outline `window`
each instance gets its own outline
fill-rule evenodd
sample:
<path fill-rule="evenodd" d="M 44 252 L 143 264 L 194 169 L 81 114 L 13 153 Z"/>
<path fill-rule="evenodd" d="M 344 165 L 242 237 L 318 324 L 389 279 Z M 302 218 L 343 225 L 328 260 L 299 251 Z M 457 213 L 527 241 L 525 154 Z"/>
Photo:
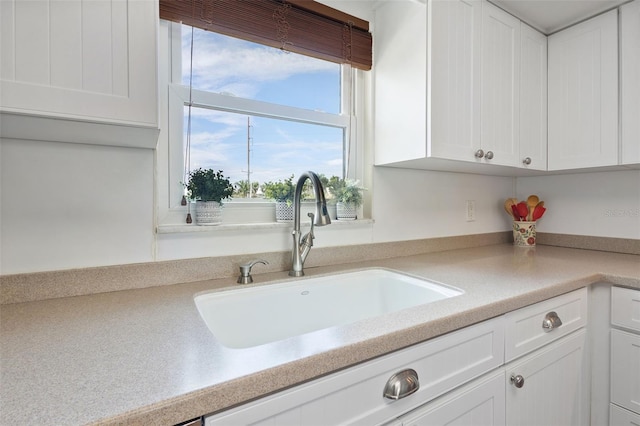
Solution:
<path fill-rule="evenodd" d="M 328 176 L 361 178 L 355 172 L 356 156 L 350 154 L 356 150 L 355 117 L 349 114 L 354 91 L 352 85 L 358 73 L 347 65 L 342 65 L 198 29 L 193 29 L 193 60 L 191 56 L 192 27 L 162 21 L 170 34 L 170 68 L 168 105 L 169 151 L 169 208 L 177 208 L 182 197 L 186 169 L 211 168 L 222 171 L 237 187 L 233 202 L 258 200 L 265 182 L 283 180 L 309 170 Z M 184 149 L 190 127 L 190 150 Z M 249 181 L 254 190 L 247 193 Z"/>
<path fill-rule="evenodd" d="M 260 195 L 260 185 L 270 181 L 282 180 L 310 169 L 326 176 L 343 176 L 348 117 L 341 114 L 342 65 L 309 57 L 199 29 L 193 29 L 193 61 L 191 55 L 192 27 L 180 26 L 182 45 L 180 58 L 182 63 L 181 83 L 175 89 L 184 107 L 183 142 L 189 137 L 186 133 L 190 114 L 190 168 L 211 168 L 223 171 L 238 188 L 233 199 Z M 256 191 L 246 192 L 243 182 L 252 184 Z M 194 103 L 189 112 L 189 95 Z"/>

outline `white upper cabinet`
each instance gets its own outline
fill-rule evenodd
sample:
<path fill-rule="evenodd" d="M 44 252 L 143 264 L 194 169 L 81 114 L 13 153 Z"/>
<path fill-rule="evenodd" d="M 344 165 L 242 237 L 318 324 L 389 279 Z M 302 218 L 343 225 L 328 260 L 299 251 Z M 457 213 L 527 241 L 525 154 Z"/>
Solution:
<path fill-rule="evenodd" d="M 480 128 L 481 47 L 482 2 L 474 0 L 468 1 L 459 0 L 449 1 L 429 1 L 429 49 L 428 70 L 419 77 L 428 81 L 428 92 L 418 93 L 424 98 L 427 93 L 431 95 L 427 100 L 427 156 L 439 158 L 469 161 L 474 159 L 474 152 L 481 148 Z"/>
<path fill-rule="evenodd" d="M 621 144 L 622 164 L 640 164 L 640 0 L 635 1 L 622 6 L 620 15 L 621 55 L 620 61 L 621 65 Z"/>
<path fill-rule="evenodd" d="M 480 148 L 479 120 L 480 56 L 481 2 L 476 0 L 468 1 L 430 1 L 427 5 L 410 1 L 380 3 L 375 17 L 375 106 L 376 110 L 375 129 L 376 144 L 374 161 L 378 165 L 433 158 L 468 160 L 473 159 L 473 153 Z"/>
<path fill-rule="evenodd" d="M 85 0 L 63 1 L 41 0 L 4 0 L 0 2 L 2 47 L 0 73 L 2 97 L 0 106 L 3 122 L 2 137 L 45 139 L 109 144 L 109 137 L 116 144 L 153 147 L 157 138 L 158 117 L 157 76 L 157 31 L 158 21 L 157 2 L 129 0 Z M 125 128 L 133 129 L 129 134 Z"/>
<path fill-rule="evenodd" d="M 521 34 L 523 24 L 518 19 L 485 1 L 475 0 L 429 0 L 424 4 L 412 1 L 378 2 L 375 21 L 375 164 L 417 168 L 506 175 L 517 174 L 513 168 L 546 169 L 546 37 L 527 27 L 525 40 Z M 522 71 L 523 60 L 526 72 Z M 527 165 L 522 163 L 528 157 Z"/>
<path fill-rule="evenodd" d="M 522 23 L 521 27 L 520 76 L 520 126 L 519 161 L 523 167 L 536 170 L 547 170 L 547 36 Z"/>
<path fill-rule="evenodd" d="M 519 161 L 520 91 L 520 21 L 516 18 L 489 3 L 484 2 L 482 9 L 482 70 L 481 145 L 484 152 L 484 160 L 489 163 L 509 166 L 517 165 Z"/>
<path fill-rule="evenodd" d="M 375 80 L 375 105 L 376 109 L 375 130 L 376 143 L 375 150 L 375 164 L 391 163 L 426 156 L 426 125 L 425 120 L 427 116 L 426 89 L 427 49 L 427 15 L 425 5 L 416 2 L 404 1 L 395 3 L 388 2 L 382 3 L 376 12 L 375 23 L 374 64 Z"/>
<path fill-rule="evenodd" d="M 618 46 L 617 11 L 613 10 L 550 36 L 548 40 L 549 58 L 548 70 L 549 100 L 548 170 L 557 170 L 618 165 Z"/>

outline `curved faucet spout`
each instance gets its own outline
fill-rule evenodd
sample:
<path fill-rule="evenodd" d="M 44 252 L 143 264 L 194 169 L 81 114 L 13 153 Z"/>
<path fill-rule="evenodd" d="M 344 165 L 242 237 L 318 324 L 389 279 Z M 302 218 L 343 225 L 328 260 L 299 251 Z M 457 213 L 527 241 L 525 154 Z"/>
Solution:
<path fill-rule="evenodd" d="M 303 268 L 304 262 L 313 244 L 314 235 L 313 230 L 314 226 L 325 226 L 331 223 L 326 204 L 326 200 L 323 186 L 318 176 L 313 171 L 309 171 L 302 174 L 298 180 L 295 190 L 294 197 L 294 228 L 292 232 L 293 241 L 292 262 L 292 268 L 288 275 L 300 277 L 304 275 Z M 308 178 L 311 182 L 313 187 L 316 203 L 315 214 L 310 213 L 311 223 L 311 228 L 310 232 L 301 238 L 300 226 L 301 202 L 302 192 L 304 184 Z"/>

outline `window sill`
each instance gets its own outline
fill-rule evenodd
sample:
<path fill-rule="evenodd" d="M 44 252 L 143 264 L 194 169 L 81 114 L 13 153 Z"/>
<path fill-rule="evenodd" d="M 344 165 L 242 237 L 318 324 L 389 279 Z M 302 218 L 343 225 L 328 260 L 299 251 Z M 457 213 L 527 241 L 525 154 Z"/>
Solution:
<path fill-rule="evenodd" d="M 184 224 L 162 225 L 157 226 L 156 230 L 157 234 L 195 233 L 204 232 L 215 232 L 238 231 L 249 230 L 253 231 L 257 230 L 276 229 L 281 229 L 288 232 L 293 226 L 293 222 L 270 222 L 268 223 L 222 224 L 211 226 L 203 226 L 195 224 Z M 356 220 L 332 220 L 331 225 L 353 227 L 364 225 L 370 225 L 374 223 L 374 219 L 360 219 Z M 306 222 L 301 224 L 301 228 L 308 228 L 309 224 Z"/>

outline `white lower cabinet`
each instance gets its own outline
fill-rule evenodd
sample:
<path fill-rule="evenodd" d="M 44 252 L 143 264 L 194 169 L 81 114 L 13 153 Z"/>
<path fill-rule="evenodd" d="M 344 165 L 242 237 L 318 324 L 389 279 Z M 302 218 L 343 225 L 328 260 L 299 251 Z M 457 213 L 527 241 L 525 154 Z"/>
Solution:
<path fill-rule="evenodd" d="M 589 423 L 589 380 L 586 343 L 587 289 L 581 289 L 448 334 L 343 371 L 205 418 L 205 425 L 305 425 L 374 425 L 383 424 L 395 426 L 446 425 L 511 425 L 584 425 Z M 406 396 L 395 400 L 384 397 L 384 389 L 388 382 L 394 382 L 400 392 L 406 392 Z M 511 357 L 505 367 L 505 347 Z M 393 381 L 396 376 L 407 374 L 402 381 Z M 419 382 L 419 386 L 413 393 L 409 389 Z"/>
<path fill-rule="evenodd" d="M 588 374 L 586 370 L 585 353 L 586 331 L 582 329 L 540 349 L 443 397 L 424 406 L 391 424 L 393 426 L 414 426 L 457 425 L 464 426 L 507 425 L 511 426 L 526 425 L 536 426 L 545 425 L 580 426 L 588 424 Z"/>
<path fill-rule="evenodd" d="M 633 424 L 640 425 L 640 291 L 636 290 L 617 287 L 612 287 L 611 300 L 611 323 L 615 328 L 611 330 L 611 364 L 610 368 L 611 382 L 611 408 L 610 413 L 611 425 L 624 425 Z"/>
<path fill-rule="evenodd" d="M 588 306 L 588 289 L 583 288 L 506 314 L 505 358 L 508 363 L 506 367 L 506 421 L 508 425 L 549 425 L 578 426 L 589 424 L 589 376 L 587 368 L 586 333 Z"/>
<path fill-rule="evenodd" d="M 613 329 L 611 332 L 611 349 L 612 353 L 611 362 L 611 401 L 616 404 L 640 415 L 640 335 Z"/>
<path fill-rule="evenodd" d="M 524 425 L 536 426 L 541 425 L 587 425 L 589 417 L 588 391 L 589 383 L 585 359 L 586 330 L 582 329 L 508 365 L 506 371 L 506 421 L 509 426 Z"/>
<path fill-rule="evenodd" d="M 412 412 L 390 424 L 387 426 L 430 426 L 434 425 L 461 426 L 494 426 L 505 425 L 505 395 L 504 382 L 505 374 L 503 368 L 496 372 L 490 373 L 483 377 Z"/>
<path fill-rule="evenodd" d="M 624 409 L 619 407 L 615 404 L 611 404 L 610 409 L 610 426 L 640 426 L 640 415 Z"/>
<path fill-rule="evenodd" d="M 589 380 L 586 344 L 587 305 L 588 301 L 587 289 L 584 288 L 505 314 L 505 356 L 507 361 L 513 360 L 505 366 L 435 401 L 429 403 L 392 424 L 398 426 L 461 425 L 467 426 L 502 425 L 516 426 L 521 425 L 539 426 L 544 425 L 581 426 L 589 423 Z"/>
<path fill-rule="evenodd" d="M 374 425 L 390 421 L 498 367 L 503 364 L 504 333 L 503 318 L 499 317 L 448 334 L 380 358 L 259 400 L 206 418 L 205 425 L 267 425 L 271 426 L 286 425 L 322 426 L 343 424 Z M 411 394 L 396 400 L 383 397 L 383 392 L 387 383 L 393 376 L 413 369 L 419 382 L 419 388 Z M 409 385 L 416 380 L 412 378 L 402 383 Z"/>

